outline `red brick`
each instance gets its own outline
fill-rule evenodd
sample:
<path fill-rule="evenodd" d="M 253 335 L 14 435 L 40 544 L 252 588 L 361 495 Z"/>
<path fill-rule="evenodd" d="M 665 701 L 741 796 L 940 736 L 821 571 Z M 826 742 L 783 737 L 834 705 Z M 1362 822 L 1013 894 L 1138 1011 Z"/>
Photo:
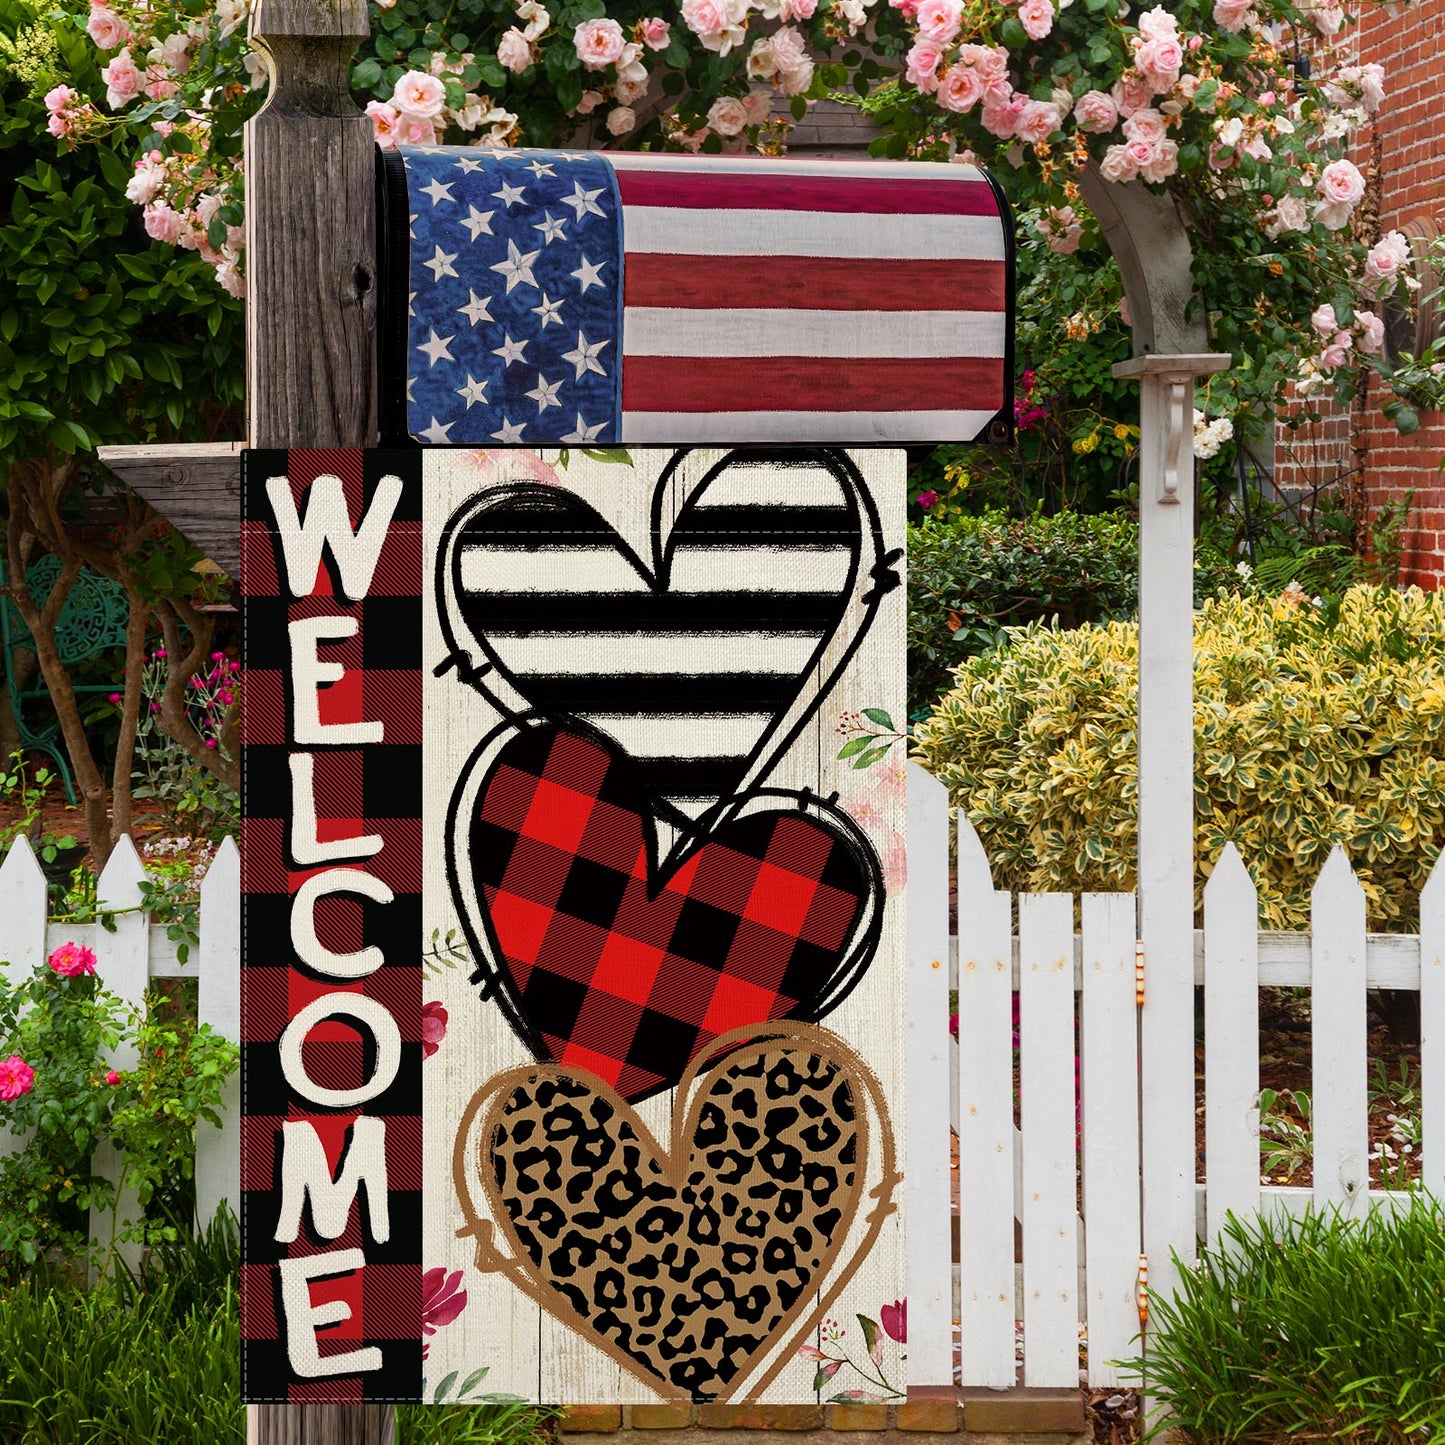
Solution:
<path fill-rule="evenodd" d="M 896 1407 L 895 1420 L 898 1429 L 911 1432 L 954 1433 L 959 1429 L 959 1412 L 956 1400 L 949 1398 L 915 1398 Z"/>
<path fill-rule="evenodd" d="M 693 1407 L 687 1404 L 632 1405 L 628 1410 L 627 1423 L 631 1428 L 645 1430 L 662 1430 L 684 1428 L 690 1425 L 693 1419 Z"/>
<path fill-rule="evenodd" d="M 882 1431 L 888 1428 L 888 1406 L 880 1404 L 853 1403 L 828 1405 L 825 1412 L 826 1428 L 831 1431 Z"/>
<path fill-rule="evenodd" d="M 622 1421 L 622 1411 L 619 1405 L 575 1405 L 567 1407 L 558 1425 L 559 1430 L 565 1433 L 611 1433 L 620 1430 Z"/>
<path fill-rule="evenodd" d="M 734 1406 L 708 1404 L 698 1407 L 698 1424 L 705 1429 L 732 1429 L 798 1431 L 819 1430 L 823 1428 L 823 1407 L 819 1405 L 785 1405 L 779 1406 L 748 1404 Z"/>

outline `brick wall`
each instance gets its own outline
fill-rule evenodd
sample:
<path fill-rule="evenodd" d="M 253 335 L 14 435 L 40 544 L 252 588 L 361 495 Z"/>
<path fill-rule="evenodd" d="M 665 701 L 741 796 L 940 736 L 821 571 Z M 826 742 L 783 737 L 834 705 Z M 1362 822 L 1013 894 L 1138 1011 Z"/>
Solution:
<path fill-rule="evenodd" d="M 1445 121 L 1440 102 L 1442 68 L 1445 64 L 1445 0 L 1423 0 L 1416 6 L 1362 4 L 1357 46 L 1361 61 L 1377 61 L 1385 67 L 1387 98 L 1375 123 L 1381 167 L 1380 231 L 1398 228 L 1421 216 L 1438 216 L 1445 205 Z M 1363 469 L 1364 496 L 1370 513 L 1414 487 L 1415 498 L 1404 541 L 1405 579 L 1433 587 L 1445 578 L 1445 488 L 1437 468 L 1445 451 L 1445 416 L 1428 412 L 1418 433 L 1402 438 L 1381 414 L 1379 387 L 1373 386 L 1355 416 L 1355 443 Z"/>

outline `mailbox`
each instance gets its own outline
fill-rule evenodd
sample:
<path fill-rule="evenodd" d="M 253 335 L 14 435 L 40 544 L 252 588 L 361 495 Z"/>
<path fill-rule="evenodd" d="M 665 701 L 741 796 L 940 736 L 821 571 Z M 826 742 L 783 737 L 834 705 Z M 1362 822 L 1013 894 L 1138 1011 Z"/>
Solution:
<path fill-rule="evenodd" d="M 1011 439 L 1013 255 L 1010 210 L 993 178 L 973 165 L 405 146 L 383 154 L 381 404 L 384 441 L 427 445 L 688 444 L 735 441 L 899 444 Z"/>

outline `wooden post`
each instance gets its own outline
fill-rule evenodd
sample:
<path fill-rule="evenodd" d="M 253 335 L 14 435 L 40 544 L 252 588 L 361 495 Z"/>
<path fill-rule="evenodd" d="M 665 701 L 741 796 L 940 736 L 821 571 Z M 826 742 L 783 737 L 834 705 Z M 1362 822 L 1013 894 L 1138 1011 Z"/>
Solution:
<path fill-rule="evenodd" d="M 252 447 L 363 447 L 376 442 L 376 249 L 374 147 L 372 124 L 352 102 L 346 80 L 350 58 L 370 30 L 365 0 L 259 0 L 250 20 L 250 39 L 267 59 L 271 82 L 268 103 L 246 126 L 248 439 Z M 250 1406 L 250 1445 L 391 1445 L 395 1435 L 394 1411 L 388 1406 Z"/>
<path fill-rule="evenodd" d="M 363 447 L 376 441 L 376 237 L 373 127 L 351 99 L 346 78 L 352 54 L 370 32 L 365 0 L 259 0 L 250 22 L 250 39 L 268 62 L 271 84 L 267 104 L 245 127 L 247 267 L 247 395 L 249 443 L 254 447 Z"/>
<path fill-rule="evenodd" d="M 1188 1265 L 1196 1256 L 1193 898 L 1194 856 L 1193 791 L 1193 597 L 1194 487 L 1193 414 L 1195 378 L 1228 368 L 1230 357 L 1220 353 L 1137 357 L 1114 367 L 1116 377 L 1137 377 L 1141 382 L 1140 513 L 1139 764 L 1138 894 L 1140 938 L 1144 945 L 1145 977 L 1141 1026 L 1143 1242 L 1151 1293 L 1172 1294 L 1179 1284 L 1170 1251 Z"/>

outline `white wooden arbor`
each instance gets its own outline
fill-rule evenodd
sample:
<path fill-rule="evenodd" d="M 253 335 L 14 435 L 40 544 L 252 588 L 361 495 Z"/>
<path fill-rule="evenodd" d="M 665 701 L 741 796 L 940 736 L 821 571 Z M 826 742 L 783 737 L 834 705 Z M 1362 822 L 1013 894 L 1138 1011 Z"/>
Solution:
<path fill-rule="evenodd" d="M 1136 182 L 1120 187 L 1090 171 L 1082 177 L 1084 193 L 1118 260 L 1134 324 L 1135 357 L 1115 370 L 1141 383 L 1140 513 L 1141 539 L 1139 935 L 1144 951 L 1143 1062 L 1152 1082 L 1142 1107 L 1143 1237 L 1154 1289 L 1169 1288 L 1170 1251 L 1194 1258 L 1192 827 L 1192 708 L 1193 394 L 1196 377 L 1225 369 L 1229 357 L 1208 352 L 1202 313 L 1188 314 L 1193 292 L 1189 236 L 1173 203 Z M 376 236 L 371 122 L 351 102 L 346 80 L 350 57 L 369 31 L 366 0 L 257 0 L 250 22 L 250 37 L 269 62 L 271 97 L 247 128 L 247 446 L 364 447 L 377 439 Z M 242 442 L 187 446 L 102 448 L 101 459 L 229 572 L 239 569 L 239 455 Z M 396 1433 L 392 1409 L 373 1406 L 256 1406 L 249 1411 L 252 1445 L 390 1445 Z M 919 1383 L 952 1388 L 952 1378 L 930 1379 L 944 1353 L 914 1344 Z"/>

